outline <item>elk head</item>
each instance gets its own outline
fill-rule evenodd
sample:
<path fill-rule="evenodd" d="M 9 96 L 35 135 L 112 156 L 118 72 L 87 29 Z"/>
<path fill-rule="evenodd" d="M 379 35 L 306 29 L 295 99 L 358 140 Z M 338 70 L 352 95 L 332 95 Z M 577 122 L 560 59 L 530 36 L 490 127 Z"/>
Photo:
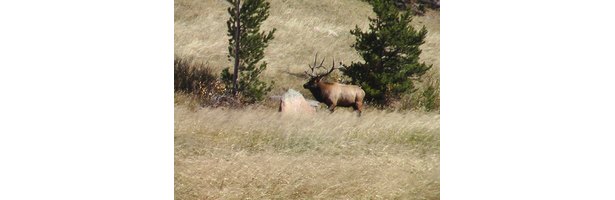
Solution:
<path fill-rule="evenodd" d="M 333 63 L 331 69 L 329 70 L 325 73 L 316 73 L 315 70 L 319 68 L 325 68 L 323 65 L 324 61 L 324 57 L 323 59 L 319 65 L 317 65 L 317 58 L 318 54 L 316 54 L 314 59 L 314 63 L 312 65 L 308 65 L 311 72 L 305 71 L 305 73 L 309 78 L 308 82 L 303 85 L 304 88 L 307 89 L 311 90 L 318 89 L 318 82 L 319 84 L 322 78 L 327 76 L 331 73 L 336 69 L 340 69 L 339 68 L 335 68 L 335 62 L 333 58 Z"/>

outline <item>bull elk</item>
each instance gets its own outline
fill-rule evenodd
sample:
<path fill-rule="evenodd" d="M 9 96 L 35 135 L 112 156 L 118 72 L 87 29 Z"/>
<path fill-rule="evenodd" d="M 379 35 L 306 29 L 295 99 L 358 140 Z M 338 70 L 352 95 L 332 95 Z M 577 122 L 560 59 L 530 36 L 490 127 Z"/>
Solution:
<path fill-rule="evenodd" d="M 330 82 L 322 81 L 322 78 L 327 76 L 335 70 L 340 68 L 335 68 L 335 62 L 333 58 L 333 64 L 330 70 L 325 73 L 318 74 L 313 70 L 320 68 L 326 68 L 322 65 L 324 62 L 324 58 L 317 67 L 317 54 L 316 54 L 313 65 L 308 65 L 311 72 L 305 71 L 309 78 L 308 82 L 303 85 L 304 88 L 309 90 L 317 101 L 321 102 L 326 104 L 331 112 L 334 112 L 336 106 L 345 107 L 353 107 L 356 112 L 357 110 L 359 116 L 361 115 L 365 93 L 359 86 L 342 84 L 335 82 Z"/>

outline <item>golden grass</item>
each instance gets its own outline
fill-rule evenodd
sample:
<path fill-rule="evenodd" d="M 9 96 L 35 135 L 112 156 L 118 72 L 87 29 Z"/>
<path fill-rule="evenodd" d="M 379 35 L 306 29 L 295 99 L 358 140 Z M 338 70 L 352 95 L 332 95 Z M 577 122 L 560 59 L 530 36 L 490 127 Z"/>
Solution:
<path fill-rule="evenodd" d="M 322 110 L 313 115 L 282 115 L 268 105 L 240 110 L 201 108 L 190 95 L 175 94 L 175 199 L 439 199 L 439 140 L 439 114 L 420 112 L 397 112 L 383 111 L 367 108 L 359 119 L 350 109 L 339 108 L 332 114 Z M 301 87 L 306 78 L 300 76 L 316 52 L 330 60 L 332 56 L 346 64 L 361 59 L 350 46 L 355 40 L 348 32 L 357 25 L 365 30 L 368 24 L 367 16 L 373 16 L 369 4 L 358 0 L 268 0 L 271 4 L 270 16 L 263 26 L 263 30 L 278 29 L 265 54 L 265 59 L 269 64 L 262 79 L 277 81 L 272 94 L 280 94 L 288 88 L 298 89 L 304 95 L 309 93 Z M 227 2 L 223 0 L 175 0 L 175 54 L 181 57 L 193 57 L 195 62 L 202 62 L 218 71 L 232 64 L 227 58 L 226 13 Z M 435 66 L 422 84 L 439 79 L 439 12 L 428 12 L 424 17 L 415 17 L 414 24 L 426 26 L 429 31 L 421 59 Z"/>
<path fill-rule="evenodd" d="M 175 199 L 355 199 L 439 199 L 439 115 L 435 113 L 401 112 L 392 112 L 367 109 L 360 118 L 349 109 L 340 109 L 331 114 L 323 110 L 313 115 L 281 114 L 269 109 L 250 109 L 242 110 L 202 108 L 195 110 L 180 101 L 175 107 Z"/>
<path fill-rule="evenodd" d="M 263 23 L 262 30 L 269 30 L 276 28 L 275 38 L 266 49 L 264 61 L 268 62 L 268 68 L 263 75 L 263 80 L 274 80 L 276 84 L 272 93 L 280 94 L 288 88 L 298 89 L 303 93 L 307 92 L 300 86 L 305 82 L 305 78 L 297 75 L 303 73 L 316 52 L 330 61 L 333 56 L 338 60 L 348 64 L 353 61 L 361 61 L 360 57 L 351 46 L 355 42 L 355 38 L 348 32 L 356 26 L 366 30 L 369 22 L 367 18 L 374 16 L 370 6 L 366 2 L 358 0 L 268 0 L 271 4 L 270 17 Z M 232 65 L 227 56 L 228 38 L 226 28 L 226 22 L 228 15 L 226 9 L 229 5 L 223 0 L 175 0 L 175 54 L 187 57 L 194 57 L 196 61 L 207 63 L 217 71 Z M 425 43 L 422 47 L 423 51 L 421 58 L 428 64 L 433 64 L 434 68 L 429 72 L 426 79 L 430 81 L 439 77 L 439 11 L 430 11 L 425 16 L 415 17 L 413 22 L 417 27 L 425 25 L 429 32 Z"/>

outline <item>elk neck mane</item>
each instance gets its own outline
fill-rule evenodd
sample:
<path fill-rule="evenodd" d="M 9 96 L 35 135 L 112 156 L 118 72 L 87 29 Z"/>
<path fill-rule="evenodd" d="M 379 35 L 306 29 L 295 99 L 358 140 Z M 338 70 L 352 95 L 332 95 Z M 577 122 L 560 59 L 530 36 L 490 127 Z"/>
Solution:
<path fill-rule="evenodd" d="M 317 88 L 310 88 L 309 90 L 317 101 L 324 102 L 325 100 L 325 98 L 323 96 L 323 87 L 327 88 L 335 85 L 338 82 L 323 81 L 319 83 Z"/>
<path fill-rule="evenodd" d="M 324 100 L 321 89 L 319 88 L 310 88 L 309 90 L 317 101 L 322 102 L 324 102 Z"/>
<path fill-rule="evenodd" d="M 331 85 L 340 84 L 338 82 L 332 81 L 326 81 L 322 80 L 324 81 L 320 82 L 326 85 Z"/>
<path fill-rule="evenodd" d="M 356 85 L 351 85 L 345 84 L 335 81 L 322 81 L 323 86 L 328 86 L 326 87 L 337 85 L 343 87 L 356 87 L 361 88 L 360 86 Z"/>

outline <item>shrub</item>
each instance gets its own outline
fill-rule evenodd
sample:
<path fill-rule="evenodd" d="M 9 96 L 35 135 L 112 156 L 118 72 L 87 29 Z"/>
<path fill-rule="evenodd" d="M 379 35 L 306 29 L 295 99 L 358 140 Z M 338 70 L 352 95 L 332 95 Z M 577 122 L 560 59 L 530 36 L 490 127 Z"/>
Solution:
<path fill-rule="evenodd" d="M 439 83 L 439 79 L 436 79 L 435 83 L 429 85 L 422 93 L 422 106 L 428 111 L 439 110 L 440 108 L 440 94 Z"/>
<path fill-rule="evenodd" d="M 408 10 L 414 14 L 415 15 L 424 15 L 427 9 L 432 9 L 436 10 L 439 9 L 440 5 L 440 1 L 438 0 L 394 0 L 396 6 L 400 9 L 404 10 Z"/>
<path fill-rule="evenodd" d="M 420 82 L 420 85 L 414 93 L 405 93 L 401 98 L 398 107 L 394 107 L 395 109 L 408 110 L 438 111 L 440 108 L 440 99 L 439 78 L 435 77 L 428 76 L 424 76 Z"/>
<path fill-rule="evenodd" d="M 189 94 L 193 95 L 202 106 L 219 106 L 221 99 L 224 99 L 225 93 L 226 93 L 225 88 L 221 81 L 214 75 L 213 70 L 202 63 L 196 63 L 191 59 L 183 59 L 176 56 L 174 60 L 174 91 L 176 92 Z"/>
<path fill-rule="evenodd" d="M 398 9 L 408 11 L 412 13 L 414 15 L 424 15 L 427 10 L 427 9 L 438 10 L 439 10 L 440 6 L 440 0 L 387 0 L 392 2 Z M 374 0 L 363 0 L 370 3 Z"/>
<path fill-rule="evenodd" d="M 366 93 L 366 100 L 379 105 L 389 106 L 399 100 L 401 95 L 415 91 L 413 83 L 413 79 L 418 78 L 431 68 L 423 62 L 419 62 L 419 56 L 421 52 L 419 46 L 423 44 L 428 30 L 423 26 L 420 30 L 415 30 L 410 24 L 412 19 L 409 11 L 401 15 L 390 0 L 372 0 L 373 10 L 376 14 L 376 18 L 369 18 L 370 23 L 369 30 L 364 33 L 358 26 L 349 32 L 356 37 L 356 42 L 352 45 L 365 62 L 358 62 L 342 68 L 343 73 L 353 79 L 350 81 L 354 84 L 362 86 Z"/>

